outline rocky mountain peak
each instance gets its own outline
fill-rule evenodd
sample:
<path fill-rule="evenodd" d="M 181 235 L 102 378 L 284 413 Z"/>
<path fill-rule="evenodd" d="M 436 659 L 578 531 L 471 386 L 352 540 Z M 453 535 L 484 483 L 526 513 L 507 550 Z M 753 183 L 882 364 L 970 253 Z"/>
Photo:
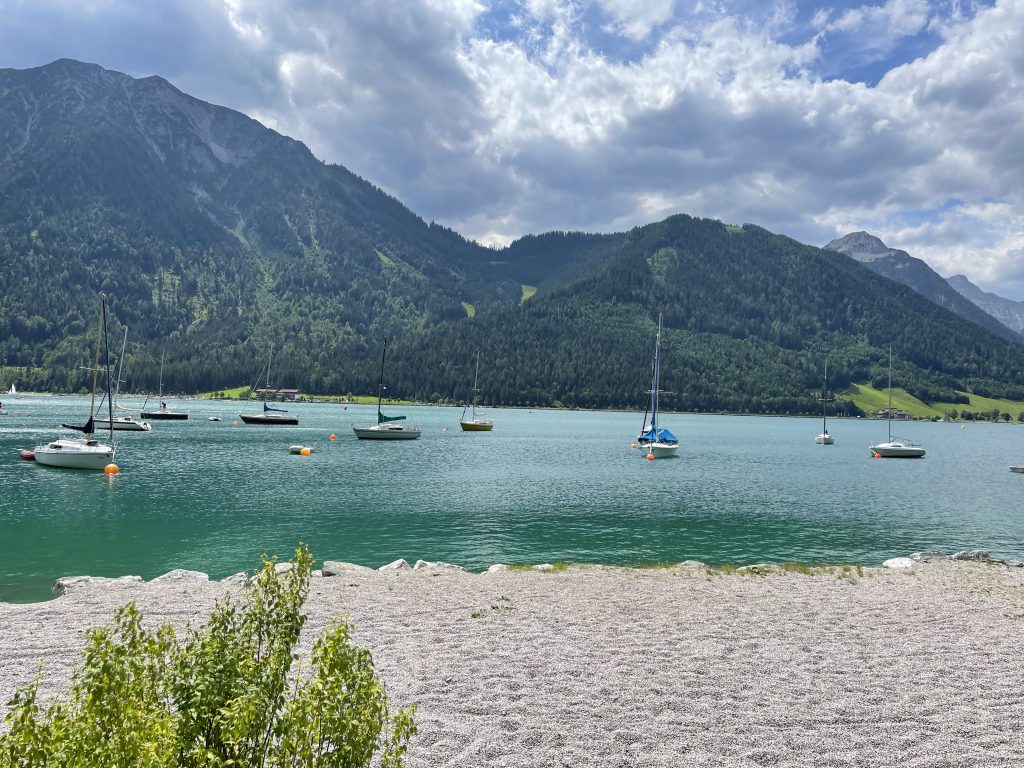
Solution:
<path fill-rule="evenodd" d="M 869 262 L 889 256 L 900 255 L 906 255 L 905 252 L 887 247 L 881 239 L 865 231 L 857 231 L 833 240 L 824 246 L 824 249 L 843 253 L 861 262 Z"/>

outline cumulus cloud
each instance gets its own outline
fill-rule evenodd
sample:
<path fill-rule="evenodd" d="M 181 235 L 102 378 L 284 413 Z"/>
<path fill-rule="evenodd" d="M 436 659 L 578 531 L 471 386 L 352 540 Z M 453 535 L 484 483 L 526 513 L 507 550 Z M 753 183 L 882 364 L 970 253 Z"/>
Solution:
<path fill-rule="evenodd" d="M 349 0 L 167 0 L 157 13 L 146 5 L 58 0 L 18 3 L 0 1 L 0 66 L 32 66 L 67 55 L 138 75 L 161 74 L 189 93 L 242 111 L 306 143 L 325 161 L 339 163 L 391 192 L 418 213 L 487 243 L 503 244 L 522 234 L 553 229 L 620 230 L 682 211 L 737 223 L 752 222 L 817 244 L 854 229 L 868 229 L 947 272 L 963 272 L 987 289 L 999 290 L 1019 260 L 1024 108 L 1024 0 L 1000 0 L 990 7 L 909 0 L 822 8 L 794 0 L 766 4 L 737 0 L 692 4 L 661 0 Z M 836 73 L 850 56 L 881 62 L 882 74 L 870 82 Z M 908 40 L 915 57 L 898 54 Z"/>

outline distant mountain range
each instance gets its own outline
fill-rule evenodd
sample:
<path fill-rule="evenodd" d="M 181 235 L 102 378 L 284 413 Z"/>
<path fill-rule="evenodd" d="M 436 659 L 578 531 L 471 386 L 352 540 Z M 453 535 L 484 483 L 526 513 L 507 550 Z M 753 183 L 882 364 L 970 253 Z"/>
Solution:
<path fill-rule="evenodd" d="M 860 262 L 876 273 L 912 288 L 919 293 L 934 302 L 998 335 L 1017 341 L 1024 341 L 1020 333 L 1022 329 L 1003 322 L 1001 317 L 935 272 L 924 260 L 913 257 L 905 251 L 887 247 L 880 238 L 860 230 L 831 241 L 823 248 L 846 254 Z M 962 278 L 961 279 L 981 294 L 981 291 Z M 1000 298 L 988 293 L 994 299 Z"/>
<path fill-rule="evenodd" d="M 752 227 L 679 215 L 619 234 L 555 232 L 526 237 L 501 250 L 484 248 L 443 227 L 426 223 L 395 199 L 342 167 L 319 162 L 304 146 L 238 113 L 191 98 L 157 76 L 138 80 L 91 64 L 63 60 L 31 70 L 0 70 L 0 268 L 5 280 L 0 300 L 0 366 L 20 366 L 18 389 L 78 390 L 85 385 L 99 292 L 109 295 L 114 335 L 128 328 L 127 389 L 156 389 L 161 355 L 165 355 L 164 391 L 209 391 L 253 382 L 273 348 L 275 383 L 313 393 L 375 392 L 381 342 L 390 337 L 387 384 L 393 396 L 437 401 L 469 399 L 477 349 L 482 351 L 479 387 L 485 403 L 643 408 L 658 314 L 665 317 L 662 378 L 666 408 L 790 413 L 815 412 L 825 358 L 836 389 L 857 381 L 884 385 L 888 346 L 897 351 L 896 382 L 929 402 L 957 402 L 961 391 L 1024 399 L 1024 348 L 1015 335 L 950 288 L 934 301 L 871 271 L 891 253 L 865 263 Z"/>
<path fill-rule="evenodd" d="M 1024 302 L 1007 299 L 990 292 L 986 292 L 974 284 L 963 275 L 954 275 L 946 279 L 949 285 L 955 289 L 963 296 L 1007 327 L 1024 336 Z"/>

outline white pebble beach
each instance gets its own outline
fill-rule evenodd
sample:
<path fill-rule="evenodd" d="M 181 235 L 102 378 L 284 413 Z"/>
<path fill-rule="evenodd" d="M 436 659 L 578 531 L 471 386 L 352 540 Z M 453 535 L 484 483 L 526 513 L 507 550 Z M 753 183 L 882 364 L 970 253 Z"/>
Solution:
<path fill-rule="evenodd" d="M 351 618 L 356 642 L 370 650 L 394 704 L 416 703 L 418 730 L 406 757 L 409 766 L 1024 766 L 1024 568 L 974 562 L 934 562 L 903 569 L 838 569 L 812 574 L 774 571 L 766 575 L 716 574 L 699 567 L 640 569 L 577 567 L 547 572 L 513 570 L 482 575 L 428 568 L 416 571 L 353 571 L 312 579 L 303 650 L 334 615 Z M 42 690 L 49 697 L 65 691 L 89 626 L 110 623 L 115 608 L 134 599 L 150 624 L 197 625 L 233 586 L 188 575 L 146 582 L 97 582 L 76 586 L 52 602 L 0 605 L 0 715 L 17 687 L 30 681 L 44 659 Z"/>

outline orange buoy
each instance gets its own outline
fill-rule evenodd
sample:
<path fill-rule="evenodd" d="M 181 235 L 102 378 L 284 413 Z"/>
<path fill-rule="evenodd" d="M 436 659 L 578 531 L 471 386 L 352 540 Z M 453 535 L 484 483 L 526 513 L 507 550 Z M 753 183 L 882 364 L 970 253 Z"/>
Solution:
<path fill-rule="evenodd" d="M 331 434 L 329 439 L 333 441 L 335 441 L 337 438 L 336 434 Z"/>
<path fill-rule="evenodd" d="M 653 453 L 649 453 L 646 457 L 646 460 L 651 461 L 653 461 L 655 457 L 654 457 Z"/>
<path fill-rule="evenodd" d="M 636 442 L 632 443 L 630 447 L 635 450 L 638 446 Z"/>
<path fill-rule="evenodd" d="M 873 458 L 881 458 L 881 455 L 877 453 L 874 453 L 873 456 Z"/>
<path fill-rule="evenodd" d="M 110 463 L 104 467 L 104 473 L 109 476 L 115 475 L 119 473 L 119 468 L 115 463 Z"/>
<path fill-rule="evenodd" d="M 302 447 L 304 448 L 300 449 L 299 454 L 303 456 L 307 456 L 311 455 L 311 449 L 307 447 Z"/>

